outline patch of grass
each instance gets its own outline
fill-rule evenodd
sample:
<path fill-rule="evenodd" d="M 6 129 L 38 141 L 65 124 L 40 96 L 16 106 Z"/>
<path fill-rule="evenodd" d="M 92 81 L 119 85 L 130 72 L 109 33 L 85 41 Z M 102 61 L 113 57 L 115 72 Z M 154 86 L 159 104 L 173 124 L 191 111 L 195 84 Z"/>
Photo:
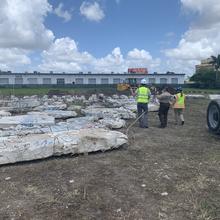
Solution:
<path fill-rule="evenodd" d="M 187 212 L 191 212 L 196 220 L 217 220 L 220 215 L 219 206 L 220 203 L 219 198 L 216 197 L 214 193 L 212 196 L 207 197 L 207 195 L 205 191 L 204 190 L 202 194 L 202 191 L 194 185 L 189 192 L 185 193 L 186 199 L 186 203 L 182 206 L 188 207 L 185 209 L 189 211 Z"/>
<path fill-rule="evenodd" d="M 46 95 L 52 91 L 57 91 L 58 95 L 62 93 L 63 94 L 71 94 L 76 95 L 78 94 L 89 95 L 93 93 L 99 93 L 112 94 L 117 93 L 116 88 L 112 87 L 106 87 L 108 88 L 102 87 L 103 88 L 95 87 L 90 88 L 82 87 L 74 87 L 70 88 L 66 87 L 59 88 L 61 87 L 37 87 L 39 88 L 34 87 L 32 88 L 0 88 L 0 96 L 8 96 L 12 95 L 19 96 L 28 96 L 37 95 L 41 96 Z"/>
<path fill-rule="evenodd" d="M 203 200 L 199 203 L 199 207 L 198 212 L 199 212 L 198 219 L 205 220 L 212 220 L 216 219 L 217 220 L 220 215 L 219 207 L 216 205 L 219 204 L 218 201 L 207 200 Z"/>
<path fill-rule="evenodd" d="M 184 93 L 188 93 L 203 94 L 220 94 L 220 89 L 207 89 L 193 88 L 183 88 Z"/>

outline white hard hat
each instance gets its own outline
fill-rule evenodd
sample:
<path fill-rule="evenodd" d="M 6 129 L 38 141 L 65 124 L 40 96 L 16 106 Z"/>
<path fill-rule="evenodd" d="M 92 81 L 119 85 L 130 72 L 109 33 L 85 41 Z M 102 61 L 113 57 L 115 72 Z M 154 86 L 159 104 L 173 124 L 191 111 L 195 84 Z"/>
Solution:
<path fill-rule="evenodd" d="M 141 82 L 141 84 L 147 84 L 147 83 L 146 79 L 142 79 Z"/>

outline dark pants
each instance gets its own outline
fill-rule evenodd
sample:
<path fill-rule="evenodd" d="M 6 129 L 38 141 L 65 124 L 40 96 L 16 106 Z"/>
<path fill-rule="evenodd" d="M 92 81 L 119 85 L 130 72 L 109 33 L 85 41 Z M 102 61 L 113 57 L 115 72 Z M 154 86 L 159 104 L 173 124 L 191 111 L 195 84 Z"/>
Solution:
<path fill-rule="evenodd" d="M 168 113 L 170 105 L 169 103 L 160 103 L 159 111 L 158 113 L 161 125 L 161 127 L 166 127 L 167 125 L 167 121 Z"/>
<path fill-rule="evenodd" d="M 142 127 L 148 127 L 148 120 L 147 116 L 148 110 L 148 103 L 137 103 L 138 118 L 141 114 L 143 114 L 141 118 L 139 118 L 139 126 Z"/>

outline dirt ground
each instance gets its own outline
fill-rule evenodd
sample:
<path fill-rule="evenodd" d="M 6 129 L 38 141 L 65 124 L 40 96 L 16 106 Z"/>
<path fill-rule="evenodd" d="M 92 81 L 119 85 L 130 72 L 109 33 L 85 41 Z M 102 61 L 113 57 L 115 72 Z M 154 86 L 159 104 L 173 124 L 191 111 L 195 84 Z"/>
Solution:
<path fill-rule="evenodd" d="M 70 156 L 4 166 L 0 167 L 0 219 L 9 219 L 18 220 L 28 219 L 41 220 L 79 219 L 110 220 L 114 219 L 123 220 L 127 219 L 136 220 L 189 220 L 215 220 L 220 219 L 220 137 L 210 134 L 206 127 L 206 116 L 207 100 L 192 100 L 187 102 L 185 117 L 186 122 L 184 126 L 174 126 L 173 112 L 170 111 L 168 128 L 164 129 L 157 128 L 158 124 L 158 118 L 156 113 L 149 113 L 149 129 L 142 129 L 136 126 L 132 127 L 129 133 L 130 143 L 128 147 L 102 153 L 102 152 L 86 155 Z"/>

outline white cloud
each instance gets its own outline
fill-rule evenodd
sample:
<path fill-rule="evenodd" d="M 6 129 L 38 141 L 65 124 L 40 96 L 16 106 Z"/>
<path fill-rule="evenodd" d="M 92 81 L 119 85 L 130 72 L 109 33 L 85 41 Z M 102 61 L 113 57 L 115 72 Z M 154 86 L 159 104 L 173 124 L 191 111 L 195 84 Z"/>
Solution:
<path fill-rule="evenodd" d="M 128 57 L 129 59 L 140 60 L 146 60 L 146 61 L 148 60 L 152 60 L 152 57 L 149 52 L 148 52 L 144 50 L 139 50 L 136 48 L 134 49 L 133 50 L 128 52 Z"/>
<path fill-rule="evenodd" d="M 81 15 L 85 16 L 88 20 L 95 21 L 97 22 L 101 20 L 105 17 L 105 15 L 99 4 L 96 2 L 92 3 L 94 4 L 84 1 L 80 7 L 80 11 Z"/>
<path fill-rule="evenodd" d="M 183 69 L 188 69 L 189 73 L 194 73 L 194 68 L 193 64 L 199 64 L 200 60 L 208 57 L 212 55 L 217 55 L 220 51 L 220 15 L 220 0 L 181 0 L 182 5 L 184 10 L 189 11 L 195 14 L 196 18 L 194 22 L 191 25 L 189 29 L 182 37 L 177 47 L 172 49 L 168 49 L 164 51 L 166 56 L 169 58 L 171 63 L 178 63 L 179 71 Z"/>
<path fill-rule="evenodd" d="M 191 11 L 210 18 L 214 18 L 212 19 L 215 20 L 220 17 L 219 12 L 220 8 L 220 4 L 219 0 L 181 0 L 184 10 L 185 9 L 191 10 Z"/>
<path fill-rule="evenodd" d="M 43 25 L 45 16 L 46 17 L 47 13 L 51 11 L 51 5 L 45 0 L 1 0 L 0 3 L 0 48 L 10 48 L 33 49 L 44 49 L 48 47 L 52 42 L 54 38 L 53 32 L 49 30 Z"/>
<path fill-rule="evenodd" d="M 95 71 L 106 72 L 121 72 L 125 71 L 125 61 L 122 54 L 121 55 L 121 51 L 119 47 L 116 47 L 111 53 L 106 56 L 102 58 L 96 59 L 93 64 L 94 65 L 94 69 Z"/>
<path fill-rule="evenodd" d="M 54 13 L 59 17 L 63 18 L 65 22 L 67 22 L 71 20 L 72 16 L 70 12 L 66 10 L 63 10 L 63 3 L 60 3 L 57 8 L 54 9 Z"/>
<path fill-rule="evenodd" d="M 17 68 L 21 66 L 25 66 L 31 63 L 31 61 L 29 57 L 28 56 L 27 51 L 20 49 L 12 48 L 14 49 L 0 49 L 0 69 L 3 70 L 12 70 L 16 71 Z"/>
<path fill-rule="evenodd" d="M 165 72 L 170 71 L 179 73 L 192 73 L 192 69 L 194 69 L 196 64 L 198 64 L 198 61 L 194 60 L 188 60 L 174 59 L 170 59 L 168 60 L 167 60 L 165 64 L 166 68 L 165 67 L 163 72 Z M 187 74 L 189 75 L 191 74 Z"/>
<path fill-rule="evenodd" d="M 204 38 L 195 42 L 187 41 L 187 39 L 182 39 L 179 43 L 178 47 L 171 50 L 167 50 L 166 53 L 167 56 L 170 57 L 183 60 L 200 60 L 212 54 L 214 54 L 214 49 L 208 39 Z"/>
<path fill-rule="evenodd" d="M 48 50 L 43 51 L 42 55 L 43 61 L 39 68 L 44 71 L 50 71 L 63 72 L 61 71 L 70 72 L 74 72 L 83 70 L 88 65 L 92 62 L 93 58 L 88 52 L 79 52 L 76 44 L 75 41 L 67 37 L 68 38 L 63 38 L 55 40 L 55 41 Z"/>
<path fill-rule="evenodd" d="M 151 70 L 158 67 L 160 63 L 160 59 L 153 59 L 151 55 L 147 51 L 143 50 L 134 49 L 131 51 L 129 51 L 125 59 L 119 47 L 114 48 L 111 53 L 101 58 L 97 58 L 93 56 L 87 52 L 80 52 L 75 41 L 69 38 L 62 38 L 56 40 L 52 46 L 47 50 L 42 53 L 43 62 L 39 67 L 42 71 L 46 71 L 67 72 L 74 72 L 81 71 L 88 72 L 86 71 L 99 72 L 122 72 L 127 71 L 127 68 L 132 67 L 147 67 Z"/>
<path fill-rule="evenodd" d="M 144 50 L 140 50 L 136 48 L 131 51 L 128 52 L 127 58 L 126 62 L 128 67 L 148 67 L 149 69 L 154 71 L 154 68 L 159 67 L 160 63 L 160 59 L 153 59 L 149 52 Z"/>

